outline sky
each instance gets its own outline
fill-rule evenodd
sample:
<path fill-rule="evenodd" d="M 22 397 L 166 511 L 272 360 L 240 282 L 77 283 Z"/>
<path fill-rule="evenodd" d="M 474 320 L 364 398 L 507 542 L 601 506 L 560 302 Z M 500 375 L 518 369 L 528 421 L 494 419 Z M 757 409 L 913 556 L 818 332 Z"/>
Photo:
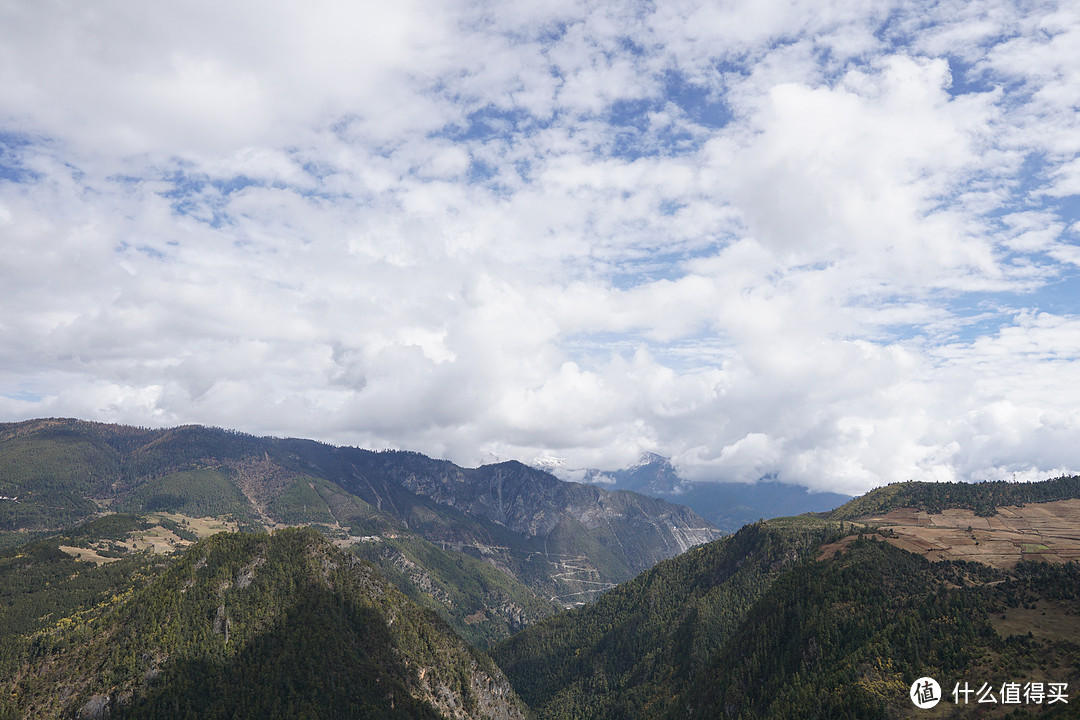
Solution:
<path fill-rule="evenodd" d="M 770 479 L 851 494 L 901 480 L 1043 479 L 1080 469 L 1080 6 L 1066 1 L 740 0 L 641 2 L 402 0 L 392 3 L 327 0 L 146 3 L 0 0 L 0 421 L 62 416 L 156 427 L 195 423 L 365 447 L 411 449 L 471 466 L 495 460 L 557 459 L 561 470 L 626 467 L 645 451 L 663 454 L 689 479 L 723 481 Z"/>

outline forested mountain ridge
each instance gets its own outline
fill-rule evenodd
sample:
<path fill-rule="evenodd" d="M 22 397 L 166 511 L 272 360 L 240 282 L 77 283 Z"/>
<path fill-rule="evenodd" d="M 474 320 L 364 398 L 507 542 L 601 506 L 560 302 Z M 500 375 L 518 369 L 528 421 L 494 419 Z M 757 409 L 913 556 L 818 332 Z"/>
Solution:
<path fill-rule="evenodd" d="M 933 562 L 879 540 L 869 526 L 804 517 L 752 524 L 731 536 L 664 562 L 584 608 L 554 616 L 515 635 L 494 649 L 493 656 L 541 720 L 641 718 L 844 719 L 923 717 L 907 696 L 910 686 L 920 676 L 936 677 L 947 694 L 960 682 L 999 689 L 1009 682 L 1064 683 L 1072 692 L 1072 704 L 1027 706 L 944 703 L 931 717 L 1075 717 L 1080 664 L 1080 565 L 1023 562 L 1007 570 L 964 561 Z M 823 545 L 841 548 L 838 552 L 822 554 Z"/>
<path fill-rule="evenodd" d="M 1028 503 L 1042 503 L 1080 498 L 1080 476 L 1063 476 L 1038 482 L 1021 482 L 992 481 L 976 483 L 954 482 L 926 482 L 912 481 L 890 484 L 870 491 L 825 514 L 831 519 L 846 520 L 883 515 L 900 508 L 909 508 L 931 513 L 939 513 L 947 509 L 967 509 L 982 517 L 992 516 L 1000 506 L 1021 506 Z"/>
<path fill-rule="evenodd" d="M 704 670 L 724 639 L 739 628 L 751 606 L 788 566 L 811 553 L 819 543 L 838 535 L 838 528 L 805 528 L 783 533 L 766 524 L 755 523 L 729 537 L 692 550 L 673 561 L 664 562 L 606 594 L 589 606 L 557 615 L 518 634 L 494 649 L 493 655 L 525 701 L 543 718 L 634 718 L 657 717 L 671 709 L 670 702 Z"/>
<path fill-rule="evenodd" d="M 948 687 L 965 680 L 1001 684 L 1017 678 L 1079 686 L 1080 661 L 1080 567 L 1072 564 L 1021 563 L 1008 571 L 968 562 L 932 562 L 880 541 L 872 526 L 804 517 L 751 524 L 733 536 L 691 550 L 606 593 L 591 605 L 559 614 L 530 627 L 496 648 L 493 654 L 522 700 L 532 706 L 538 718 L 919 718 L 906 696 L 913 679 L 929 673 Z M 135 553 L 90 570 L 42 540 L 0 554 L 0 587 L 15 616 L 0 609 L 0 633 L 18 622 L 22 630 L 0 637 L 0 699 L 0 718 L 55 716 L 61 709 L 117 710 L 121 700 L 131 716 L 197 717 L 236 714 L 239 701 L 273 717 L 278 710 L 255 701 L 286 703 L 268 688 L 294 688 L 281 715 L 386 717 L 386 696 L 363 715 L 337 714 L 332 701 L 303 699 L 305 673 L 336 672 L 357 643 L 340 641 L 340 601 L 310 602 L 289 614 L 291 591 L 319 599 L 306 576 L 324 584 L 332 567 L 362 567 L 310 530 L 284 529 L 272 535 L 220 534 L 174 557 Z M 61 541 L 82 547 L 80 538 L 116 537 L 152 521 L 135 516 L 109 515 L 68 531 Z M 219 657 L 230 644 L 250 637 L 255 617 L 273 624 L 283 611 L 288 618 L 233 661 Z M 1021 717 L 1040 708 L 956 708 L 946 716 Z M 257 661 L 266 657 L 318 657 L 287 677 Z M 407 717 L 426 717 L 424 706 L 407 704 L 408 682 L 389 709 L 409 708 Z M 1037 717 L 1066 718 L 1075 706 L 1055 706 Z M 262 691 L 232 689 L 251 676 Z M 213 661 L 168 663 L 200 653 Z M 381 578 L 374 587 L 376 597 L 390 592 Z M 107 687 L 90 681 L 105 673 Z M 458 577 L 467 578 L 475 568 L 462 568 Z M 136 629 L 117 636 L 114 627 Z"/>
<path fill-rule="evenodd" d="M 77 613 L 39 631 L 14 639 L 4 657 L 0 717 L 227 718 L 473 718 L 524 719 L 528 713 L 492 661 L 457 637 L 438 617 L 409 601 L 368 564 L 337 548 L 312 529 L 283 529 L 271 535 L 222 533 L 202 541 L 143 581 L 86 612 Z"/>
<path fill-rule="evenodd" d="M 652 498 L 559 481 L 547 474 L 513 462 L 471 469 L 411 452 L 377 452 L 298 439 L 260 438 L 225 430 L 197 426 L 151 429 L 64 419 L 46 419 L 0 425 L 0 547 L 10 546 L 106 512 L 171 513 L 187 517 L 216 516 L 248 530 L 310 524 L 340 542 L 383 544 L 382 548 L 364 548 L 366 558 L 387 568 L 433 558 L 441 566 L 394 574 L 408 592 L 407 584 L 437 585 L 438 574 L 454 574 L 454 553 L 465 553 L 492 566 L 505 576 L 479 587 L 466 604 L 442 605 L 443 615 L 474 640 L 504 637 L 513 629 L 554 611 L 552 603 L 566 605 L 584 601 L 668 557 L 721 534 L 688 509 Z M 540 604 L 525 596 L 525 585 L 544 599 Z M 435 544 L 442 553 L 419 549 L 423 541 Z M 407 543 L 414 556 L 405 558 L 401 543 Z M 465 617 L 484 619 L 466 624 Z M 386 544 L 400 538 L 396 549 Z"/>
<path fill-rule="evenodd" d="M 935 563 L 882 542 L 856 540 L 839 559 L 798 564 L 778 578 L 748 613 L 741 627 L 721 646 L 708 670 L 695 677 L 693 687 L 681 694 L 682 707 L 668 718 L 730 715 L 765 718 L 886 719 L 922 716 L 909 700 L 909 687 L 918 677 L 936 677 L 944 691 L 941 715 L 955 717 L 1076 717 L 1075 705 L 1038 703 L 1004 705 L 1002 687 L 1015 682 L 1018 691 L 1024 681 L 1061 684 L 1075 698 L 1080 672 L 1080 637 L 1074 617 L 1080 608 L 1080 566 L 1025 562 L 1006 572 L 979 564 L 951 561 Z M 993 707 L 958 699 L 949 694 L 962 683 L 992 689 Z M 1057 628 L 1034 638 L 1031 630 L 1048 622 Z"/>

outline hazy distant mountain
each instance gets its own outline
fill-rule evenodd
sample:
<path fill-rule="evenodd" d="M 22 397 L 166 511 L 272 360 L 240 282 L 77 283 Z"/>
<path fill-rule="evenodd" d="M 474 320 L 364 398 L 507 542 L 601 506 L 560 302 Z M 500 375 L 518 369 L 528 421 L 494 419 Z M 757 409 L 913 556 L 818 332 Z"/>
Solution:
<path fill-rule="evenodd" d="M 613 471 L 589 470 L 585 472 L 585 481 L 619 489 L 625 489 L 687 506 L 721 530 L 731 533 L 746 524 L 758 520 L 804 513 L 829 511 L 851 500 L 851 496 L 828 492 L 812 492 L 805 487 L 765 480 L 754 483 L 694 482 L 681 478 L 668 459 L 653 453 L 645 453 L 638 462 L 628 468 Z"/>

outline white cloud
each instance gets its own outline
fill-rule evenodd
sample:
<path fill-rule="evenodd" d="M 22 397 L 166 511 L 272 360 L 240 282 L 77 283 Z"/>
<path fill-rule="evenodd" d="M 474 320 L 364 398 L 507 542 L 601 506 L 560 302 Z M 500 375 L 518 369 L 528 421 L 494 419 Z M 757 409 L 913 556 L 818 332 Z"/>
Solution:
<path fill-rule="evenodd" d="M 1076 171 L 1077 15 L 1069 9 L 1006 3 L 783 2 L 604 4 L 345 3 L 136 6 L 107 2 L 91 9 L 60 1 L 0 7 L 0 416 L 70 415 L 143 424 L 197 422 L 350 443 L 411 448 L 466 462 L 556 455 L 574 466 L 616 467 L 648 449 L 670 455 L 694 478 L 754 479 L 763 475 L 853 492 L 893 480 L 1033 476 L 1079 466 L 1074 313 L 1042 294 L 1080 263 L 1069 237 Z"/>

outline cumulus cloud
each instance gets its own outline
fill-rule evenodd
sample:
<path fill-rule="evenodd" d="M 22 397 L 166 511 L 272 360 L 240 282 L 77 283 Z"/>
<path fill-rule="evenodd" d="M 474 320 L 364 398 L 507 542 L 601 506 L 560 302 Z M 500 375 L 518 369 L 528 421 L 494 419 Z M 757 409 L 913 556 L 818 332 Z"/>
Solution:
<path fill-rule="evenodd" d="M 1080 467 L 1076 297 L 1068 291 L 1076 265 L 1078 14 L 1053 4 L 848 2 L 492 3 L 249 3 L 85 7 L 57 0 L 0 7 L 0 417 L 67 415 L 138 424 L 203 423 L 368 446 L 412 448 L 471 464 L 492 458 L 561 457 L 565 467 L 619 467 L 646 450 L 669 455 L 690 478 L 719 481 L 770 478 L 851 492 L 902 479 L 1030 478 Z"/>

